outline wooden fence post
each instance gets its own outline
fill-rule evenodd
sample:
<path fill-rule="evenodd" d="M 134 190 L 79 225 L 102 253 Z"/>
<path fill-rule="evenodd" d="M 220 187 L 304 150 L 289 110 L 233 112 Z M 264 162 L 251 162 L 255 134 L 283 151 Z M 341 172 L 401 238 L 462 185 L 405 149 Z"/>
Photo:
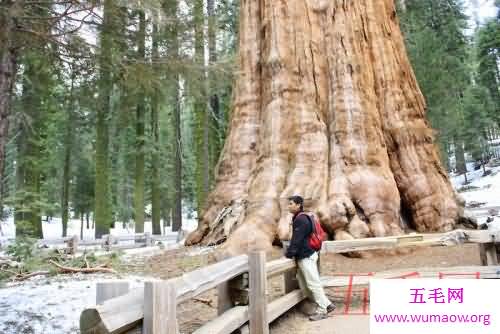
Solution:
<path fill-rule="evenodd" d="M 498 261 L 498 257 L 495 243 L 487 243 L 485 244 L 484 245 L 484 249 L 486 257 L 486 265 L 495 265 L 495 266 L 499 264 Z"/>
<path fill-rule="evenodd" d="M 217 309 L 218 315 L 222 314 L 226 311 L 233 307 L 233 304 L 231 296 L 231 290 L 230 286 L 229 281 L 225 281 L 227 282 L 222 283 L 217 286 Z"/>
<path fill-rule="evenodd" d="M 175 285 L 172 281 L 154 281 L 150 282 L 145 282 L 144 291 L 144 311 L 143 334 L 178 334 L 179 332 L 176 315 L 177 303 L 177 295 Z"/>
<path fill-rule="evenodd" d="M 101 304 L 107 300 L 127 294 L 129 291 L 129 281 L 114 281 L 112 282 L 98 282 L 96 285 L 96 304 Z"/>
<path fill-rule="evenodd" d="M 79 239 L 77 235 L 73 235 L 69 240 L 68 238 L 66 242 L 67 244 L 67 253 L 72 255 L 76 254 L 78 246 L 78 243 Z"/>
<path fill-rule="evenodd" d="M 288 293 L 294 290 L 299 288 L 298 282 L 296 278 L 297 269 L 293 269 L 288 271 L 284 273 L 284 285 L 285 293 Z M 283 245 L 284 255 L 286 252 L 290 242 L 289 241 L 285 241 L 284 240 Z"/>
<path fill-rule="evenodd" d="M 147 232 L 144 233 L 145 237 L 145 243 L 146 245 L 144 246 L 148 247 L 152 246 L 152 242 L 151 233 Z"/>
<path fill-rule="evenodd" d="M 114 241 L 114 239 L 112 235 L 103 235 L 102 238 L 103 242 L 103 246 L 106 251 L 111 251 L 112 245 Z"/>
<path fill-rule="evenodd" d="M 266 281 L 267 281 L 265 265 L 266 265 L 266 257 L 265 252 L 260 251 L 258 252 L 252 252 L 249 257 L 249 290 L 250 294 L 249 299 L 249 320 L 250 334 L 269 334 L 269 329 L 267 317 Z"/>
<path fill-rule="evenodd" d="M 479 244 L 478 244 L 480 260 L 481 261 L 481 265 L 486 266 L 487 264 L 486 251 L 485 244 L 481 244 L 483 243 Z"/>

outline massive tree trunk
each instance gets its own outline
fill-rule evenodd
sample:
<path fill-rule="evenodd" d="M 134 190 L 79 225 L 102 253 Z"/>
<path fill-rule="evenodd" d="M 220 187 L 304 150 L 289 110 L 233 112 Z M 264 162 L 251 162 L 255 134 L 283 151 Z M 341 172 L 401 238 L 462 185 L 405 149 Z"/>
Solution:
<path fill-rule="evenodd" d="M 241 5 L 239 57 L 240 72 L 236 83 L 230 129 L 219 163 L 215 188 L 210 195 L 196 231 L 189 235 L 186 244 L 221 242 L 229 236 L 225 246 L 229 253 L 240 253 L 252 248 L 268 248 L 275 240 L 289 237 L 289 215 L 287 211 L 287 196 L 300 193 L 306 200 L 306 209 L 317 213 L 332 238 L 345 239 L 373 236 L 398 235 L 404 233 L 404 223 L 420 232 L 445 231 L 452 229 L 461 212 L 455 193 L 440 162 L 429 125 L 425 117 L 425 103 L 409 62 L 396 16 L 393 0 L 338 0 L 256 1 L 242 0 Z"/>

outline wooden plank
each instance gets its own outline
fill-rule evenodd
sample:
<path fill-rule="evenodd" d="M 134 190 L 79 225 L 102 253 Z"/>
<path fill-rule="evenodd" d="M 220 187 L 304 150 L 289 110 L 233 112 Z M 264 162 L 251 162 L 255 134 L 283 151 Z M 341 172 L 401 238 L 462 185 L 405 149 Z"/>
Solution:
<path fill-rule="evenodd" d="M 286 312 L 293 307 L 302 301 L 305 297 L 300 290 L 295 290 L 275 300 L 268 305 L 268 322 L 270 323 Z"/>
<path fill-rule="evenodd" d="M 129 281 L 114 281 L 112 282 L 97 282 L 96 287 L 96 304 L 98 305 L 110 299 L 118 297 L 127 294 L 129 290 Z"/>
<path fill-rule="evenodd" d="M 82 246 L 99 246 L 103 244 L 103 240 L 101 239 L 97 239 L 95 240 L 83 240 L 79 241 L 79 245 Z"/>
<path fill-rule="evenodd" d="M 72 238 L 70 237 L 67 237 L 63 238 L 45 239 L 41 239 L 37 241 L 37 244 L 40 245 L 49 245 L 60 244 L 64 244 L 70 240 Z M 15 238 L 11 238 L 13 239 L 7 239 L 10 240 L 15 240 Z"/>
<path fill-rule="evenodd" d="M 293 269 L 284 272 L 284 289 L 285 293 L 291 292 L 299 287 L 298 281 L 296 277 L 297 271 L 297 265 L 295 259 L 281 258 L 287 260 L 289 266 L 293 266 Z M 283 241 L 283 253 L 285 255 L 290 243 L 289 241 Z M 272 266 L 268 266 L 268 278 L 270 276 L 269 272 L 273 272 L 273 268 L 269 268 Z M 271 263 L 276 261 L 272 261 Z"/>
<path fill-rule="evenodd" d="M 222 314 L 233 307 L 233 302 L 232 302 L 230 286 L 229 281 L 227 281 L 222 283 L 217 286 L 217 309 L 218 315 Z"/>
<path fill-rule="evenodd" d="M 208 322 L 198 329 L 193 332 L 193 334 L 230 334 L 248 322 L 248 306 L 235 306 L 222 314 L 218 317 Z"/>
<path fill-rule="evenodd" d="M 266 273 L 266 257 L 265 252 L 262 251 L 258 252 L 252 252 L 249 257 L 249 290 L 250 294 L 249 299 L 249 318 L 250 334 L 269 334 L 269 328 L 267 318 L 266 280 L 267 282 Z"/>
<path fill-rule="evenodd" d="M 414 246 L 418 247 L 441 246 L 448 246 L 466 243 L 489 243 L 493 240 L 500 240 L 500 232 L 495 232 L 484 230 L 456 230 L 445 233 L 425 234 L 418 234 L 399 236 L 368 238 L 350 240 L 330 241 L 323 242 L 322 252 L 331 253 L 342 253 L 356 251 L 361 251 L 381 249 L 388 249 L 400 247 L 407 247 Z"/>
<path fill-rule="evenodd" d="M 229 334 L 242 327 L 248 330 L 248 326 L 244 326 L 249 320 L 248 306 L 235 306 L 220 316 L 208 322 L 197 330 L 192 333 L 195 334 Z M 304 296 L 300 290 L 296 290 L 275 300 L 268 304 L 267 315 L 268 324 L 273 321 L 303 300 Z"/>
<path fill-rule="evenodd" d="M 168 235 L 153 235 L 152 238 L 155 241 L 174 241 L 178 238 L 176 237 L 178 236 L 170 234 Z"/>
<path fill-rule="evenodd" d="M 282 257 L 282 258 L 275 260 L 266 263 L 266 267 L 267 277 L 270 278 L 284 273 L 290 270 L 292 270 L 296 267 L 296 263 L 295 260 Z"/>
<path fill-rule="evenodd" d="M 178 302 L 181 303 L 211 289 L 215 288 L 220 284 L 248 271 L 248 255 L 240 255 L 193 271 L 185 274 L 177 278 L 172 279 L 176 285 Z"/>
<path fill-rule="evenodd" d="M 145 282 L 144 291 L 144 310 L 143 333 L 146 334 L 177 334 L 179 333 L 176 313 L 177 305 L 175 286 L 172 282 L 166 281 L 152 281 L 150 282 Z"/>
<path fill-rule="evenodd" d="M 117 244 L 111 245 L 111 250 L 123 250 L 139 248 L 144 247 L 147 245 L 143 242 L 141 243 L 137 243 L 126 245 L 128 244 L 122 245 L 115 245 Z"/>
<path fill-rule="evenodd" d="M 145 238 L 145 233 L 136 233 L 138 234 L 127 235 L 117 236 L 113 236 L 114 240 L 119 241 L 127 241 L 144 240 Z"/>
<path fill-rule="evenodd" d="M 80 332 L 83 334 L 115 334 L 122 333 L 136 326 L 142 321 L 143 315 L 144 289 L 139 288 L 131 290 L 128 294 L 115 298 L 111 299 L 103 303 L 92 308 L 85 309 L 80 316 Z"/>

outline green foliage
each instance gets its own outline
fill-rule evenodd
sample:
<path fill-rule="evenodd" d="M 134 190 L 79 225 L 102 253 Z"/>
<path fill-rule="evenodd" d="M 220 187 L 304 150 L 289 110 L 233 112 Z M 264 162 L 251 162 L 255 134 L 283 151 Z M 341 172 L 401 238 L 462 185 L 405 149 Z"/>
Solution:
<path fill-rule="evenodd" d="M 21 237 L 16 239 L 14 243 L 7 246 L 6 253 L 14 258 L 14 260 L 20 262 L 24 262 L 32 258 L 35 250 L 36 239 L 24 237 Z"/>
<path fill-rule="evenodd" d="M 480 74 L 475 70 L 476 52 L 470 39 L 464 34 L 467 23 L 461 1 L 457 0 L 406 0 L 406 10 L 401 13 L 401 24 L 405 37 L 406 46 L 420 87 L 426 99 L 428 117 L 437 134 L 437 140 L 440 147 L 444 164 L 449 167 L 449 154 L 455 155 L 456 168 L 464 170 L 466 152 L 471 154 L 474 159 L 484 159 L 487 155 L 487 129 L 491 128 L 495 109 L 490 93 L 486 89 Z M 497 70 L 496 66 L 487 65 L 489 70 Z M 465 144 L 465 151 L 461 149 Z"/>
<path fill-rule="evenodd" d="M 496 123 L 500 126 L 500 73 L 498 65 L 500 62 L 500 18 L 495 18 L 488 22 L 476 32 L 476 38 L 477 50 L 478 72 L 478 80 L 480 84 L 487 88 L 492 99 L 494 106 L 490 113 L 490 115 Z"/>

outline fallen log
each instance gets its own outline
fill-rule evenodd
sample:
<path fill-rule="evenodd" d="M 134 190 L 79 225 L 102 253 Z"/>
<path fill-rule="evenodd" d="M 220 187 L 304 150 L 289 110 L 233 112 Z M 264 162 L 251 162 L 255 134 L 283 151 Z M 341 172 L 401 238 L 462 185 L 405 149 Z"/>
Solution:
<path fill-rule="evenodd" d="M 116 271 L 110 268 L 105 267 L 105 265 L 97 266 L 99 267 L 81 268 L 77 268 L 64 266 L 52 260 L 49 260 L 49 263 L 57 267 L 61 272 L 66 273 L 93 273 L 100 272 L 111 273 L 116 274 Z"/>

